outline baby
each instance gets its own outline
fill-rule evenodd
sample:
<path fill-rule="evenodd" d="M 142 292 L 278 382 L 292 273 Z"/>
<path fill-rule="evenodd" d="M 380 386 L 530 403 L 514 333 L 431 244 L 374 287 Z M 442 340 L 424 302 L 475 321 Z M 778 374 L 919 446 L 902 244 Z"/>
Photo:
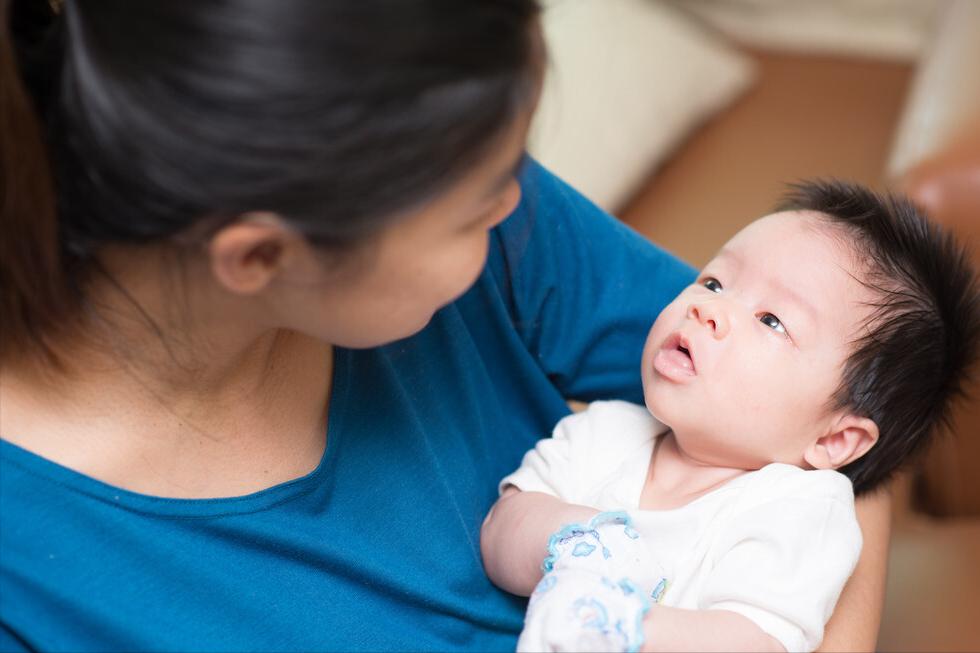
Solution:
<path fill-rule="evenodd" d="M 526 454 L 520 468 L 501 482 L 501 496 L 484 522 L 480 543 L 490 579 L 512 593 L 532 596 L 518 650 L 814 650 L 861 550 L 861 537 L 854 511 L 854 495 L 874 490 L 923 445 L 946 415 L 978 350 L 980 307 L 976 283 L 964 251 L 902 199 L 880 196 L 860 187 L 837 181 L 797 184 L 780 212 L 761 218 L 733 237 L 687 289 L 659 315 L 649 334 L 640 364 L 646 409 L 624 402 L 599 402 L 560 421 L 552 435 Z"/>

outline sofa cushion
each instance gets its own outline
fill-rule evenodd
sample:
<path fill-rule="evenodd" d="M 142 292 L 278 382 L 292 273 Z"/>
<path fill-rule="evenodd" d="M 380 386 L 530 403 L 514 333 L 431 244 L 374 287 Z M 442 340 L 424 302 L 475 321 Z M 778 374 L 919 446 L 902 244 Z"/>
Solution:
<path fill-rule="evenodd" d="M 543 94 L 530 133 L 529 152 L 601 206 L 611 211 L 621 206 L 655 166 L 669 154 L 690 131 L 734 99 L 753 79 L 752 61 L 666 5 L 648 0 L 604 0 L 600 2 L 553 0 L 544 4 L 543 27 L 550 55 Z"/>

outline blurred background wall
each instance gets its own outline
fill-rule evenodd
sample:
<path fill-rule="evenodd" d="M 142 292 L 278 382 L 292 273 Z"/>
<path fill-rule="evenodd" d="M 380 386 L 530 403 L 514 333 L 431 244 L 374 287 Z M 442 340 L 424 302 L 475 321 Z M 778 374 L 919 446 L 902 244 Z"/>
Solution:
<path fill-rule="evenodd" d="M 842 177 L 883 190 L 902 190 L 970 243 L 980 266 L 980 0 L 547 0 L 544 21 L 551 57 L 543 98 L 531 132 L 530 152 L 598 203 L 653 240 L 699 267 L 739 228 L 770 211 L 787 182 L 810 177 Z M 957 409 L 952 430 L 921 464 L 894 484 L 895 510 L 887 596 L 878 648 L 887 651 L 980 651 L 980 473 L 980 384 L 973 384 L 973 397 Z"/>

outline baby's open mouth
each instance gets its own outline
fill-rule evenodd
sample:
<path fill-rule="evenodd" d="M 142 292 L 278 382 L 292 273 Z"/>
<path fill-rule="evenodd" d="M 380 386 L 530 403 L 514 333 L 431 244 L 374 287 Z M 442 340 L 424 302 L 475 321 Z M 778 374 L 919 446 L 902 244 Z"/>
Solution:
<path fill-rule="evenodd" d="M 692 375 L 696 374 L 696 369 L 693 356 L 690 347 L 690 343 L 679 333 L 674 333 L 667 338 L 664 343 L 658 356 L 662 362 L 667 364 L 679 372 L 685 372 Z"/>

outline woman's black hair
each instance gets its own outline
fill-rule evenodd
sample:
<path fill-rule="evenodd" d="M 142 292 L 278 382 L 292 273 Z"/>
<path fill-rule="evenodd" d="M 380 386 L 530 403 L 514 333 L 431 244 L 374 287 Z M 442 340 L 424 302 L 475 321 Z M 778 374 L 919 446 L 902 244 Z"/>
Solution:
<path fill-rule="evenodd" d="M 64 295 L 77 295 L 89 259 L 105 243 L 145 243 L 173 237 L 205 219 L 215 227 L 249 211 L 274 211 L 313 242 L 341 247 L 377 232 L 388 220 L 438 194 L 475 164 L 532 99 L 537 75 L 537 45 L 533 26 L 538 10 L 535 0 L 198 0 L 69 0 L 54 5 L 42 0 L 13 0 L 6 16 L 17 52 L 3 52 L 3 179 L 5 196 L 0 235 L 4 241 L 0 291 L 5 332 L 0 361 L 17 347 L 43 344 L 43 336 L 74 309 Z M 47 297 L 27 280 L 39 273 L 57 281 Z M 17 247 L 47 252 L 12 256 Z M 35 260 L 35 270 L 27 271 L 21 258 Z M 20 162 L 37 159 L 27 171 Z M 30 125 L 38 115 L 41 129 Z"/>
<path fill-rule="evenodd" d="M 875 489 L 924 450 L 941 425 L 947 424 L 953 401 L 963 396 L 970 370 L 980 354 L 980 290 L 967 250 L 905 198 L 896 194 L 880 195 L 864 187 L 837 180 L 796 183 L 778 209 L 820 212 L 828 223 L 840 229 L 862 265 L 857 279 L 871 291 L 870 310 L 863 334 L 857 338 L 842 371 L 842 380 L 832 400 L 832 409 L 847 409 L 874 421 L 879 429 L 879 441 L 863 456 L 840 469 L 852 480 L 856 495 Z"/>

